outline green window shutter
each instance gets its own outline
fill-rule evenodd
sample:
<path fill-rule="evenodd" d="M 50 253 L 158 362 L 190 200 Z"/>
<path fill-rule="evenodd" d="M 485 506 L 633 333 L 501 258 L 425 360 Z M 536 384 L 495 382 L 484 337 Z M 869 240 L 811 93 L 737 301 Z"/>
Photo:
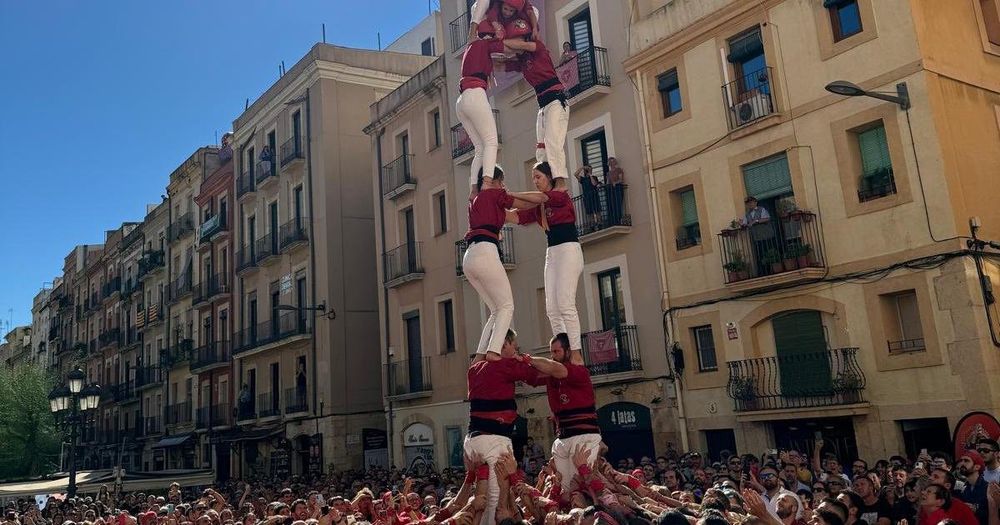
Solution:
<path fill-rule="evenodd" d="M 678 75 L 676 68 L 671 70 L 657 77 L 657 85 L 658 91 L 667 91 L 675 89 L 679 86 Z"/>
<path fill-rule="evenodd" d="M 857 0 L 824 0 L 824 8 L 838 8 L 849 4 Z"/>
<path fill-rule="evenodd" d="M 698 223 L 698 216 L 694 191 L 692 190 L 687 190 L 679 194 L 681 204 L 682 216 L 682 226 L 689 226 Z"/>
<path fill-rule="evenodd" d="M 884 126 L 880 126 L 868 130 L 858 134 L 858 141 L 862 162 L 862 173 L 864 177 L 869 177 L 883 174 L 891 169 L 892 165 L 887 143 L 886 135 Z"/>
<path fill-rule="evenodd" d="M 729 53 L 726 59 L 731 63 L 739 63 L 764 53 L 764 48 L 759 28 L 756 29 L 742 36 L 736 38 L 729 41 Z"/>
<path fill-rule="evenodd" d="M 792 188 L 788 161 L 785 154 L 772 157 L 742 167 L 746 191 L 748 196 L 752 196 L 760 200 L 792 193 Z"/>

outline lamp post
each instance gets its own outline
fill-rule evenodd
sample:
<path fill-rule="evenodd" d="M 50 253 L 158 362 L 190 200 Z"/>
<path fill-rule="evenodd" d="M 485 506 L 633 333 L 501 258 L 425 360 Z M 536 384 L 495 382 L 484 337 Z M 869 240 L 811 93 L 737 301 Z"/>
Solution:
<path fill-rule="evenodd" d="M 906 82 L 897 84 L 895 93 L 887 92 L 867 91 L 853 83 L 842 80 L 838 80 L 829 83 L 824 87 L 828 91 L 838 95 L 851 97 L 860 96 L 864 96 L 894 103 L 899 105 L 901 110 L 908 110 L 911 106 Z"/>
<path fill-rule="evenodd" d="M 61 417 L 62 423 L 70 427 L 69 482 L 67 492 L 67 498 L 73 498 L 76 494 L 76 446 L 79 429 L 83 424 L 83 413 L 96 409 L 100 400 L 101 388 L 95 384 L 84 386 L 86 375 L 78 366 L 68 374 L 66 385 L 55 387 L 49 395 L 50 409 L 57 417 Z"/>

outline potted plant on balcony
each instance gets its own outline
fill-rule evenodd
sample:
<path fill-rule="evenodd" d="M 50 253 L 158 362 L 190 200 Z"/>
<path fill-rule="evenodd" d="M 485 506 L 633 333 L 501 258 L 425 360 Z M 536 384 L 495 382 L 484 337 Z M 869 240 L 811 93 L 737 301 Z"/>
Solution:
<path fill-rule="evenodd" d="M 751 410 L 756 408 L 757 395 L 753 378 L 749 377 L 738 376 L 731 379 L 730 392 L 731 397 L 736 401 L 739 409 L 746 410 Z"/>
<path fill-rule="evenodd" d="M 806 268 L 814 265 L 814 258 L 812 254 L 812 249 L 810 244 L 806 243 L 795 245 L 794 249 L 797 263 L 800 268 Z"/>
<path fill-rule="evenodd" d="M 833 383 L 833 391 L 840 396 L 845 403 L 856 403 L 860 401 L 860 395 L 863 384 L 861 377 L 853 371 L 839 372 Z"/>
<path fill-rule="evenodd" d="M 797 205 L 792 197 L 788 197 L 782 199 L 778 201 L 776 206 L 779 217 L 784 218 L 789 216 L 798 210 Z"/>
<path fill-rule="evenodd" d="M 743 227 L 743 224 L 739 218 L 732 220 L 729 224 L 728 228 L 723 229 L 720 234 L 725 237 L 732 237 L 736 236 Z"/>
<path fill-rule="evenodd" d="M 727 282 L 735 282 L 744 280 L 748 278 L 748 265 L 741 252 L 737 251 L 730 251 L 730 261 L 723 265 L 724 269 L 728 272 L 727 278 L 728 276 Z"/>
<path fill-rule="evenodd" d="M 776 248 L 773 248 L 766 251 L 762 258 L 762 263 L 766 265 L 770 265 L 772 274 L 782 273 L 784 271 L 784 267 L 782 259 L 782 256 Z"/>

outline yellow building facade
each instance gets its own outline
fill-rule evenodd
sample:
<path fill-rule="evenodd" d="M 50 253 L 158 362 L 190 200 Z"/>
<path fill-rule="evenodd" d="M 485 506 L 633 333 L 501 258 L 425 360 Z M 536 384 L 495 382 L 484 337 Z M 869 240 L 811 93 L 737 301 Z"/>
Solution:
<path fill-rule="evenodd" d="M 995 343 L 998 313 L 980 283 L 1000 283 L 996 258 L 969 251 L 970 219 L 977 217 L 979 239 L 1000 238 L 1000 193 L 989 181 L 1000 166 L 1000 23 L 993 0 L 957 0 L 946 4 L 903 0 L 798 0 L 671 2 L 653 0 L 634 4 L 628 36 L 631 54 L 624 67 L 634 82 L 643 131 L 648 182 L 653 192 L 659 259 L 665 275 L 664 326 L 679 383 L 680 426 L 692 450 L 758 452 L 776 446 L 811 451 L 813 440 L 822 434 L 831 453 L 868 459 L 947 447 L 957 420 L 970 411 L 1000 412 L 1000 353 Z M 909 102 L 838 95 L 824 88 L 838 79 Z"/>

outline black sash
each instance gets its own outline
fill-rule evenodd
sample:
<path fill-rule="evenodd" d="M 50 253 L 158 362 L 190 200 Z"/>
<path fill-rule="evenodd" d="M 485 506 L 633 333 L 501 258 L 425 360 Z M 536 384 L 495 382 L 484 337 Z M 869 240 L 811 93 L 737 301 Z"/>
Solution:
<path fill-rule="evenodd" d="M 575 224 L 559 224 L 557 225 L 550 225 L 549 229 L 546 233 L 547 241 L 547 245 L 550 247 L 569 242 L 579 242 L 576 226 Z"/>
<path fill-rule="evenodd" d="M 511 437 L 513 433 L 513 423 L 509 424 L 504 423 L 494 420 L 472 416 L 470 417 L 469 432 L 470 436 L 485 434 L 499 435 L 500 436 Z"/>
<path fill-rule="evenodd" d="M 500 399 L 496 400 L 482 399 L 470 399 L 470 411 L 475 412 L 496 412 L 508 410 L 517 411 L 517 406 L 515 399 Z"/>

